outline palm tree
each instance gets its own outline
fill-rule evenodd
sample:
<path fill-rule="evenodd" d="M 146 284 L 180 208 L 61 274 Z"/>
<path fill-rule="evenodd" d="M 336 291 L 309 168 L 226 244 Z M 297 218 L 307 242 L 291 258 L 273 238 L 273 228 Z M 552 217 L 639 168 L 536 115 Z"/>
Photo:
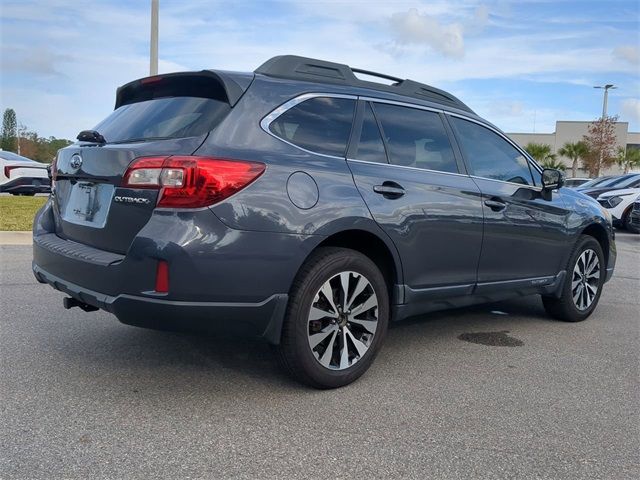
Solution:
<path fill-rule="evenodd" d="M 547 158 L 547 159 L 540 162 L 539 162 L 542 167 L 544 168 L 560 170 L 565 171 L 566 167 L 564 163 L 560 161 L 555 158 Z"/>
<path fill-rule="evenodd" d="M 577 173 L 578 162 L 587 156 L 589 151 L 588 147 L 586 143 L 582 141 L 572 143 L 568 142 L 563 145 L 563 147 L 558 150 L 558 154 L 562 156 L 570 159 L 572 163 L 571 170 L 572 168 L 572 177 L 575 177 Z"/>
<path fill-rule="evenodd" d="M 640 168 L 640 149 L 634 148 L 630 148 L 618 147 L 617 154 L 616 163 L 624 169 L 624 174 L 628 173 L 631 168 Z"/>
<path fill-rule="evenodd" d="M 539 163 L 541 164 L 547 161 L 556 161 L 556 155 L 552 153 L 552 147 L 547 144 L 530 143 L 525 146 L 525 150 Z"/>

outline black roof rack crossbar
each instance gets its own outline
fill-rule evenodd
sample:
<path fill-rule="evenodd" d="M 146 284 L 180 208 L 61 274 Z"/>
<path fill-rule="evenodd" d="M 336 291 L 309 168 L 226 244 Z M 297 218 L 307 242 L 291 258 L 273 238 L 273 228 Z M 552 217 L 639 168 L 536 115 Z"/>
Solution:
<path fill-rule="evenodd" d="M 447 105 L 469 112 L 474 113 L 470 108 L 457 98 L 449 93 L 431 86 L 411 80 L 398 78 L 393 76 L 356 68 L 352 68 L 347 65 L 316 59 L 291 55 L 283 55 L 271 58 L 255 70 L 256 73 L 273 77 L 306 81 L 334 83 L 383 91 L 400 95 Z M 386 79 L 395 82 L 390 85 L 358 79 L 354 72 Z"/>

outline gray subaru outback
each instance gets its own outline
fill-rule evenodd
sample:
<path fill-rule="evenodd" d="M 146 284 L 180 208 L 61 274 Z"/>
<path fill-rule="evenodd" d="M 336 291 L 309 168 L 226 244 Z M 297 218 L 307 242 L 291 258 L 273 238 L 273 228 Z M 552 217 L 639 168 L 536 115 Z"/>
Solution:
<path fill-rule="evenodd" d="M 271 58 L 251 74 L 214 70 L 160 75 L 137 80 L 118 88 L 114 111 L 93 129 L 81 132 L 76 143 L 59 151 L 51 173 L 53 189 L 49 200 L 36 216 L 33 232 L 33 271 L 37 279 L 65 293 L 64 307 L 109 311 L 125 324 L 157 329 L 193 330 L 261 337 L 275 346 L 282 364 L 296 379 L 318 388 L 338 387 L 354 381 L 367 370 L 382 346 L 389 322 L 435 310 L 539 294 L 549 315 L 564 321 L 584 321 L 596 308 L 604 283 L 612 276 L 616 255 L 611 218 L 594 200 L 564 186 L 561 172 L 540 168 L 527 153 L 453 95 L 427 85 L 329 62 L 294 56 Z"/>

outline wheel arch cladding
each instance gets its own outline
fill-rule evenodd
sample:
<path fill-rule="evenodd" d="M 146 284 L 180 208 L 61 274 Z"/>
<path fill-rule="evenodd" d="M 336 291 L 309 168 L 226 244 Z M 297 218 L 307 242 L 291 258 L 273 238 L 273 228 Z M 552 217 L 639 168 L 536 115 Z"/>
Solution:
<path fill-rule="evenodd" d="M 395 256 L 389 246 L 378 236 L 366 230 L 351 229 L 338 232 L 329 236 L 316 246 L 314 250 L 318 248 L 331 246 L 351 249 L 360 252 L 372 260 L 381 271 L 385 279 L 391 304 L 401 303 L 404 299 L 400 298 L 398 286 L 402 284 L 402 268 L 399 257 Z"/>
<path fill-rule="evenodd" d="M 590 236 L 596 239 L 602 248 L 603 253 L 605 260 L 605 265 L 609 264 L 608 263 L 609 257 L 609 240 L 608 235 L 605 229 L 602 225 L 593 223 L 582 230 L 581 234 L 584 235 Z"/>

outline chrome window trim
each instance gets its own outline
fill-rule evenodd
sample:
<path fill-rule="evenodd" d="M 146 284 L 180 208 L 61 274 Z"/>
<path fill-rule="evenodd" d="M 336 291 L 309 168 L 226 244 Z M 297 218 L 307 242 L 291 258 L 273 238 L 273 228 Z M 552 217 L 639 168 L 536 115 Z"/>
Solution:
<path fill-rule="evenodd" d="M 444 110 L 412 103 L 367 96 L 320 92 L 310 92 L 294 97 L 270 112 L 260 121 L 261 128 L 267 133 L 273 137 L 304 152 L 328 158 L 353 161 L 362 163 L 373 164 L 433 173 L 481 179 L 513 185 L 523 188 L 528 188 L 535 191 L 542 191 L 544 188 L 533 185 L 527 185 L 496 179 L 460 173 L 445 172 L 415 167 L 405 166 L 388 163 L 373 162 L 349 158 L 345 156 L 338 156 L 316 152 L 296 145 L 276 135 L 270 131 L 270 124 L 281 115 L 293 107 L 309 99 L 320 97 L 341 98 L 388 104 L 434 112 L 456 117 L 475 123 L 495 133 L 506 141 L 525 157 L 541 175 L 542 169 L 527 153 L 508 137 L 496 128 L 483 122 L 465 115 Z"/>
<path fill-rule="evenodd" d="M 536 191 L 541 192 L 544 188 L 533 185 L 527 185 L 514 182 L 505 181 L 505 180 L 496 179 L 485 177 L 473 175 L 470 175 L 471 178 L 473 178 L 490 181 L 503 183 L 520 187 L 521 188 L 527 188 Z"/>
<path fill-rule="evenodd" d="M 429 111 L 437 113 L 445 113 L 445 110 L 411 103 L 398 101 L 365 96 L 358 96 L 358 99 L 364 101 L 388 104 L 405 107 L 412 108 Z"/>
<path fill-rule="evenodd" d="M 347 161 L 354 162 L 369 164 L 374 165 L 378 165 L 403 169 L 416 170 L 414 171 L 427 172 L 437 174 L 442 174 L 447 175 L 467 177 L 472 177 L 467 174 L 448 172 L 408 166 L 399 165 L 388 163 L 377 162 L 367 161 L 351 158 L 347 158 Z"/>
<path fill-rule="evenodd" d="M 306 149 L 290 142 L 289 141 L 278 136 L 272 132 L 269 127 L 274 120 L 287 111 L 297 105 L 309 99 L 320 97 L 339 98 L 358 100 L 358 96 L 345 94 L 325 93 L 314 92 L 312 93 L 306 93 L 293 98 L 273 110 L 260 121 L 261 128 L 267 133 L 273 137 L 304 152 L 329 158 L 344 160 L 346 157 L 346 151 L 344 156 L 338 156 L 321 153 Z"/>

